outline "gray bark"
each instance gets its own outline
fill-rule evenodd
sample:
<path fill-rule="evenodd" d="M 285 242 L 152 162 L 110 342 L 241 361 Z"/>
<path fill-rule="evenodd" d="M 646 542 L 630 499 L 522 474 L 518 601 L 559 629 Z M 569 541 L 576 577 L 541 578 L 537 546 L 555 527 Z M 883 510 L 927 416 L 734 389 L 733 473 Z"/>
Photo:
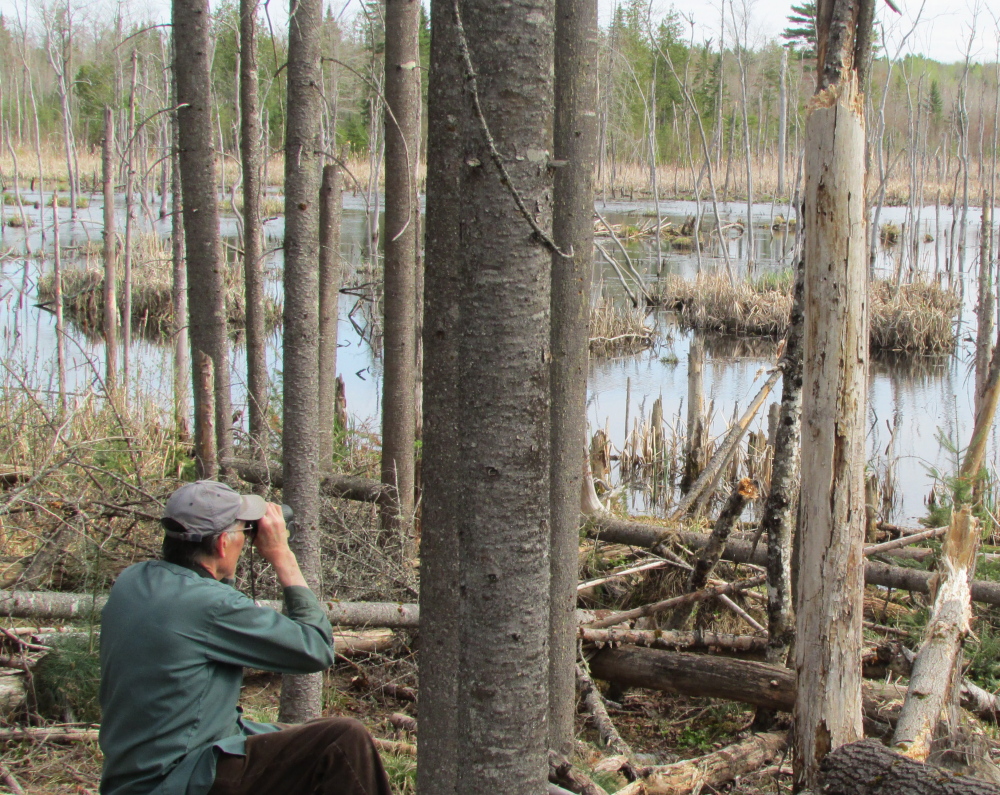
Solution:
<path fill-rule="evenodd" d="M 243 262 L 245 297 L 245 324 L 247 368 L 247 399 L 250 440 L 259 454 L 266 448 L 269 388 L 265 357 L 263 246 L 260 224 L 261 214 L 261 139 L 262 133 L 258 83 L 257 0 L 240 0 L 240 50 L 239 69 L 240 91 L 240 147 L 242 174 L 243 212 Z"/>
<path fill-rule="evenodd" d="M 188 304 L 184 230 L 182 214 L 182 197 L 179 159 L 178 126 L 175 111 L 170 114 L 171 166 L 171 243 L 172 265 L 171 300 L 173 312 L 174 388 L 174 420 L 178 439 L 186 444 L 190 439 L 190 404 L 188 398 L 191 381 L 191 361 L 188 328 Z M 176 83 L 171 80 L 173 93 Z"/>
<path fill-rule="evenodd" d="M 949 770 L 912 761 L 886 748 L 873 739 L 842 746 L 829 755 L 823 763 L 822 792 L 828 795 L 896 795 L 901 792 L 910 795 L 997 795 L 1000 791 L 998 786 L 964 776 L 956 776 Z"/>
<path fill-rule="evenodd" d="M 104 134 L 102 146 L 102 175 L 104 204 L 103 217 L 104 289 L 104 329 L 106 348 L 106 365 L 105 386 L 109 393 L 116 391 L 118 378 L 117 367 L 117 336 L 118 322 L 116 276 L 116 243 L 114 205 L 114 124 L 111 107 L 104 107 Z"/>
<path fill-rule="evenodd" d="M 457 0 L 433 4 L 427 195 L 428 199 L 424 345 L 423 531 L 421 557 L 421 741 L 418 754 L 418 790 L 425 795 L 491 791 L 528 795 L 544 791 L 547 771 L 549 539 L 549 318 L 550 252 L 540 240 L 551 214 L 551 179 L 548 164 L 552 142 L 552 4 L 533 0 L 513 6 L 482 0 Z"/>
<path fill-rule="evenodd" d="M 582 484 L 581 452 L 586 439 L 586 394 L 589 329 L 589 304 L 593 263 L 593 180 L 597 141 L 597 3 L 593 0 L 556 0 L 554 158 L 559 164 L 554 181 L 553 238 L 558 248 L 573 255 L 552 254 L 551 343 L 551 437 L 550 494 L 551 516 L 550 574 L 549 747 L 563 755 L 571 754 L 574 734 L 576 641 L 575 634 L 579 502 Z"/>
<path fill-rule="evenodd" d="M 416 246 L 419 211 L 416 170 L 419 141 L 419 110 L 421 87 L 418 42 L 420 4 L 418 0 L 387 0 L 385 12 L 385 180 L 384 351 L 381 480 L 393 488 L 398 500 L 382 506 L 381 523 L 384 529 L 411 535 L 414 500 L 415 433 L 415 374 Z"/>
<path fill-rule="evenodd" d="M 212 101 L 209 57 L 211 21 L 207 0 L 172 0 L 172 9 L 180 164 L 189 298 L 189 334 L 193 360 L 199 350 L 212 358 L 214 371 L 215 429 L 219 456 L 228 456 L 231 445 L 231 409 L 229 369 L 229 349 L 225 309 L 224 265 L 220 252 L 216 174 L 212 124 Z M 199 437 L 199 407 L 207 398 L 195 380 L 195 434 Z"/>
<path fill-rule="evenodd" d="M 323 167 L 320 200 L 319 305 L 319 376 L 318 433 L 320 470 L 328 470 L 332 463 L 335 430 L 343 431 L 347 428 L 336 428 L 338 311 L 341 280 L 340 243 L 342 208 L 342 180 L 339 166 L 327 164 Z"/>
<path fill-rule="evenodd" d="M 320 101 L 322 6 L 320 0 L 292 0 L 289 19 L 289 52 L 287 66 L 288 104 L 285 145 L 285 260 L 283 432 L 283 497 L 295 512 L 298 529 L 292 545 L 308 585 L 319 594 L 321 583 L 319 521 L 318 424 L 318 383 L 317 366 L 319 351 L 318 302 L 319 197 L 320 191 Z M 300 722 L 320 716 L 323 679 L 321 675 L 284 676 L 279 716 L 281 721 Z"/>
<path fill-rule="evenodd" d="M 831 750 L 862 737 L 860 654 L 864 576 L 862 545 L 865 521 L 864 440 L 868 358 L 865 178 L 865 124 L 859 71 L 866 60 L 873 0 L 838 3 L 822 0 L 817 3 L 818 82 L 807 123 L 805 217 L 805 309 L 802 474 L 803 489 L 800 498 L 800 547 L 798 556 L 796 662 L 800 694 L 795 711 L 795 787 L 816 788 L 821 759 Z"/>
<path fill-rule="evenodd" d="M 799 482 L 803 364 L 802 353 L 802 340 L 804 329 L 804 262 L 800 259 L 797 264 L 793 303 L 782 363 L 782 395 L 772 461 L 771 481 L 760 525 L 760 532 L 767 535 L 768 613 L 769 663 L 784 664 L 794 636 L 794 610 L 792 588 L 792 539 L 797 517 Z"/>

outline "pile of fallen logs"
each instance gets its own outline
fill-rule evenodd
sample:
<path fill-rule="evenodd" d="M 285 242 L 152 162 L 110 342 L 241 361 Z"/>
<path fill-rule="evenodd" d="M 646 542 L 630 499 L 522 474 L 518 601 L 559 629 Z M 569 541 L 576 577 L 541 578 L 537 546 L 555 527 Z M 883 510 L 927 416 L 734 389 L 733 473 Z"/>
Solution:
<path fill-rule="evenodd" d="M 745 602 L 765 601 L 763 568 L 767 563 L 767 538 L 742 538 L 734 531 L 747 503 L 757 497 L 755 482 L 744 480 L 732 491 L 710 534 L 683 530 L 675 515 L 667 526 L 624 520 L 602 512 L 589 515 L 583 530 L 596 544 L 641 551 L 636 560 L 579 584 L 579 593 L 588 605 L 609 582 L 654 576 L 667 567 L 684 572 L 684 591 L 626 610 L 578 609 L 578 635 L 583 651 L 577 674 L 581 703 L 610 753 L 598 767 L 622 773 L 629 781 L 620 794 L 685 793 L 720 784 L 772 764 L 781 771 L 790 754 L 786 732 L 760 731 L 700 758 L 664 765 L 645 765 L 615 727 L 596 679 L 631 688 L 730 700 L 757 707 L 760 713 L 791 712 L 796 698 L 796 671 L 764 661 L 768 648 L 767 631 Z M 870 621 L 865 626 L 886 639 L 860 651 L 865 680 L 862 695 L 866 734 L 887 741 L 888 747 L 869 741 L 849 745 L 828 756 L 826 792 L 915 792 L 1000 793 L 997 787 L 924 765 L 942 722 L 954 728 L 961 708 L 985 722 L 1000 723 L 1000 704 L 995 696 L 960 675 L 961 648 L 971 621 L 973 602 L 1000 606 L 1000 583 L 973 579 L 979 532 L 967 510 L 956 513 L 951 526 L 917 531 L 885 525 L 888 540 L 865 547 L 865 582 L 872 587 L 866 601 L 883 615 L 910 609 L 891 600 L 892 593 L 926 594 L 932 607 L 922 646 L 914 652 L 898 641 L 904 631 Z M 344 655 L 388 650 L 396 641 L 395 631 L 419 629 L 417 604 L 328 601 L 323 604 L 336 631 L 337 652 Z M 94 620 L 103 604 L 103 596 L 34 591 L 0 591 L 0 615 L 40 622 Z M 59 628 L 33 627 L 0 633 L 0 703 L 4 680 L 15 680 L 48 651 L 47 640 Z M 366 479 L 329 476 L 322 487 L 327 494 L 373 502 L 386 500 L 385 487 Z M 563 759 L 551 759 L 552 792 L 598 793 L 591 783 Z M 228 464 L 246 480 L 280 487 L 280 469 L 231 460 Z M 925 560 L 936 552 L 920 544 L 943 537 L 944 542 L 935 573 L 892 564 L 900 559 Z M 706 620 L 709 609 L 726 610 L 747 627 L 742 632 L 715 632 Z M 721 560 L 740 565 L 741 579 L 721 580 L 715 572 Z M 69 731 L 59 741 L 88 737 L 90 733 Z M 1 675 L 5 665 L 14 676 Z"/>

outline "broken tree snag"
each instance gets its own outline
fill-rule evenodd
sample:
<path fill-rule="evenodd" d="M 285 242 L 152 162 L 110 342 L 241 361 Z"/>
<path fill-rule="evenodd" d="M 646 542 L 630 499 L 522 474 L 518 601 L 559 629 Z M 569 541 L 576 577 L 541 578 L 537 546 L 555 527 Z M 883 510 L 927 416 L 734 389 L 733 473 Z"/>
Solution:
<path fill-rule="evenodd" d="M 800 499 L 797 562 L 795 661 L 799 692 L 794 715 L 795 789 L 816 789 L 820 761 L 830 750 L 863 737 L 860 657 L 865 569 L 862 549 L 866 520 L 864 475 L 865 453 L 864 438 L 868 372 L 867 236 L 864 97 L 859 73 L 867 60 L 874 0 L 817 0 L 817 83 L 806 125 L 804 214 L 805 316 Z"/>
<path fill-rule="evenodd" d="M 742 478 L 732 491 L 715 524 L 708 542 L 699 556 L 690 575 L 687 585 L 687 592 L 693 592 L 703 588 L 722 555 L 728 538 L 736 522 L 742 514 L 748 502 L 755 499 L 759 496 L 756 484 L 749 478 Z M 676 630 L 683 628 L 694 609 L 694 603 L 688 602 L 676 608 L 667 623 L 668 628 Z"/>
<path fill-rule="evenodd" d="M 775 732 L 755 735 L 702 757 L 644 769 L 642 777 L 616 792 L 615 795 L 687 795 L 706 786 L 715 787 L 759 769 L 779 758 L 787 748 L 787 732 Z"/>
<path fill-rule="evenodd" d="M 822 765 L 822 790 L 817 790 L 829 795 L 948 795 L 1000 795 L 1000 787 L 967 777 L 955 775 L 949 770 L 917 762 L 895 753 L 872 739 L 842 746 L 828 755 Z"/>
<path fill-rule="evenodd" d="M 893 748 L 911 759 L 925 762 L 930 752 L 934 732 L 951 689 L 956 666 L 972 615 L 970 583 L 974 572 L 979 542 L 979 523 L 971 514 L 969 507 L 953 514 L 951 526 L 944 542 L 932 612 L 925 630 L 925 638 L 914 661 L 907 694 L 892 741 Z"/>

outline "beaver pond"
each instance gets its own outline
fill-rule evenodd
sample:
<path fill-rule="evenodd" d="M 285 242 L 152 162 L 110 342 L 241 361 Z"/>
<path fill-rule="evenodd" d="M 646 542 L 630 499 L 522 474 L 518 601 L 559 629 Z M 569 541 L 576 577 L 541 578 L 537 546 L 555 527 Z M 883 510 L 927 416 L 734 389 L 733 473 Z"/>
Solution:
<path fill-rule="evenodd" d="M 872 354 L 868 400 L 868 468 L 881 482 L 882 519 L 911 525 L 926 513 L 925 503 L 938 475 L 956 472 L 957 451 L 967 443 L 972 426 L 972 371 L 980 213 L 970 210 L 964 248 L 948 244 L 958 229 L 948 208 L 924 208 L 910 246 L 898 242 L 898 229 L 907 219 L 907 208 L 883 208 L 879 224 L 897 225 L 896 235 L 880 233 L 874 272 L 879 277 L 939 281 L 958 296 L 954 330 L 957 341 L 951 352 L 928 355 L 881 350 Z M 694 239 L 689 219 L 697 212 L 694 202 L 660 202 L 661 243 L 656 244 L 657 213 L 651 202 L 597 202 L 599 243 L 604 251 L 595 250 L 593 299 L 627 309 L 644 288 L 654 295 L 666 279 L 729 272 L 734 279 L 787 281 L 795 249 L 794 228 L 782 222 L 789 208 L 761 203 L 753 209 L 753 241 L 742 223 L 746 204 L 721 205 L 728 261 L 706 233 L 714 223 L 710 207 L 703 204 L 702 240 Z M 588 390 L 589 432 L 604 430 L 611 445 L 611 483 L 633 513 L 656 513 L 663 509 L 663 480 L 672 476 L 685 431 L 689 360 L 695 333 L 672 311 L 658 307 L 639 320 L 651 331 L 650 342 L 626 352 L 592 356 Z M 6 387 L 56 391 L 55 319 L 40 297 L 51 269 L 52 229 L 51 206 L 42 213 L 31 204 L 38 197 L 23 191 L 28 228 L 5 223 L 20 214 L 17 207 L 3 207 L 0 271 L 0 322 Z M 345 380 L 348 410 L 356 427 L 377 433 L 380 414 L 380 326 L 375 308 L 381 272 L 368 256 L 368 219 L 363 198 L 345 192 L 342 237 L 344 285 L 340 303 L 338 370 Z M 721 434 L 755 396 L 773 366 L 778 339 L 700 332 L 703 343 L 703 387 L 710 435 Z M 172 389 L 172 351 L 153 318 L 146 318 L 150 329 L 139 328 L 132 338 L 133 388 L 168 408 Z M 94 195 L 72 223 L 69 208 L 59 208 L 63 270 L 100 268 L 102 198 Z M 629 433 L 649 423 L 655 401 L 660 398 L 669 462 L 658 470 L 619 472 L 618 459 Z M 77 395 L 95 386 L 104 370 L 101 336 L 67 320 L 67 385 Z M 157 220 L 145 227 L 147 245 L 137 257 L 136 280 L 161 278 L 169 253 L 161 240 L 169 231 L 169 221 Z M 281 305 L 282 218 L 265 222 L 269 301 Z M 244 351 L 237 335 L 233 349 L 234 408 L 245 402 Z M 268 348 L 268 367 L 280 391 L 280 329 L 273 327 Z M 237 225 L 233 214 L 222 212 L 226 257 L 235 263 Z M 753 431 L 767 430 L 766 405 L 751 425 Z M 987 465 L 996 467 L 997 446 L 995 429 Z M 620 247 L 606 232 L 611 226 L 622 240 Z M 780 382 L 767 401 L 780 400 Z M 25 230 L 32 253 L 25 256 Z"/>

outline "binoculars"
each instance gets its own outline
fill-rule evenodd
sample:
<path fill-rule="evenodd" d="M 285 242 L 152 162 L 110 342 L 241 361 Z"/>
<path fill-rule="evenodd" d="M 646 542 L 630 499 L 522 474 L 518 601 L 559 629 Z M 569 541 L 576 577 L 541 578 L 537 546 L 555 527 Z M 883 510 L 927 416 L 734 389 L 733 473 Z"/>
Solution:
<path fill-rule="evenodd" d="M 281 507 L 283 516 L 289 535 L 289 541 L 294 536 L 295 528 L 293 523 L 294 517 L 294 513 L 291 507 L 286 504 L 282 504 Z M 255 520 L 248 523 L 252 526 L 252 534 L 256 536 L 259 520 Z"/>

